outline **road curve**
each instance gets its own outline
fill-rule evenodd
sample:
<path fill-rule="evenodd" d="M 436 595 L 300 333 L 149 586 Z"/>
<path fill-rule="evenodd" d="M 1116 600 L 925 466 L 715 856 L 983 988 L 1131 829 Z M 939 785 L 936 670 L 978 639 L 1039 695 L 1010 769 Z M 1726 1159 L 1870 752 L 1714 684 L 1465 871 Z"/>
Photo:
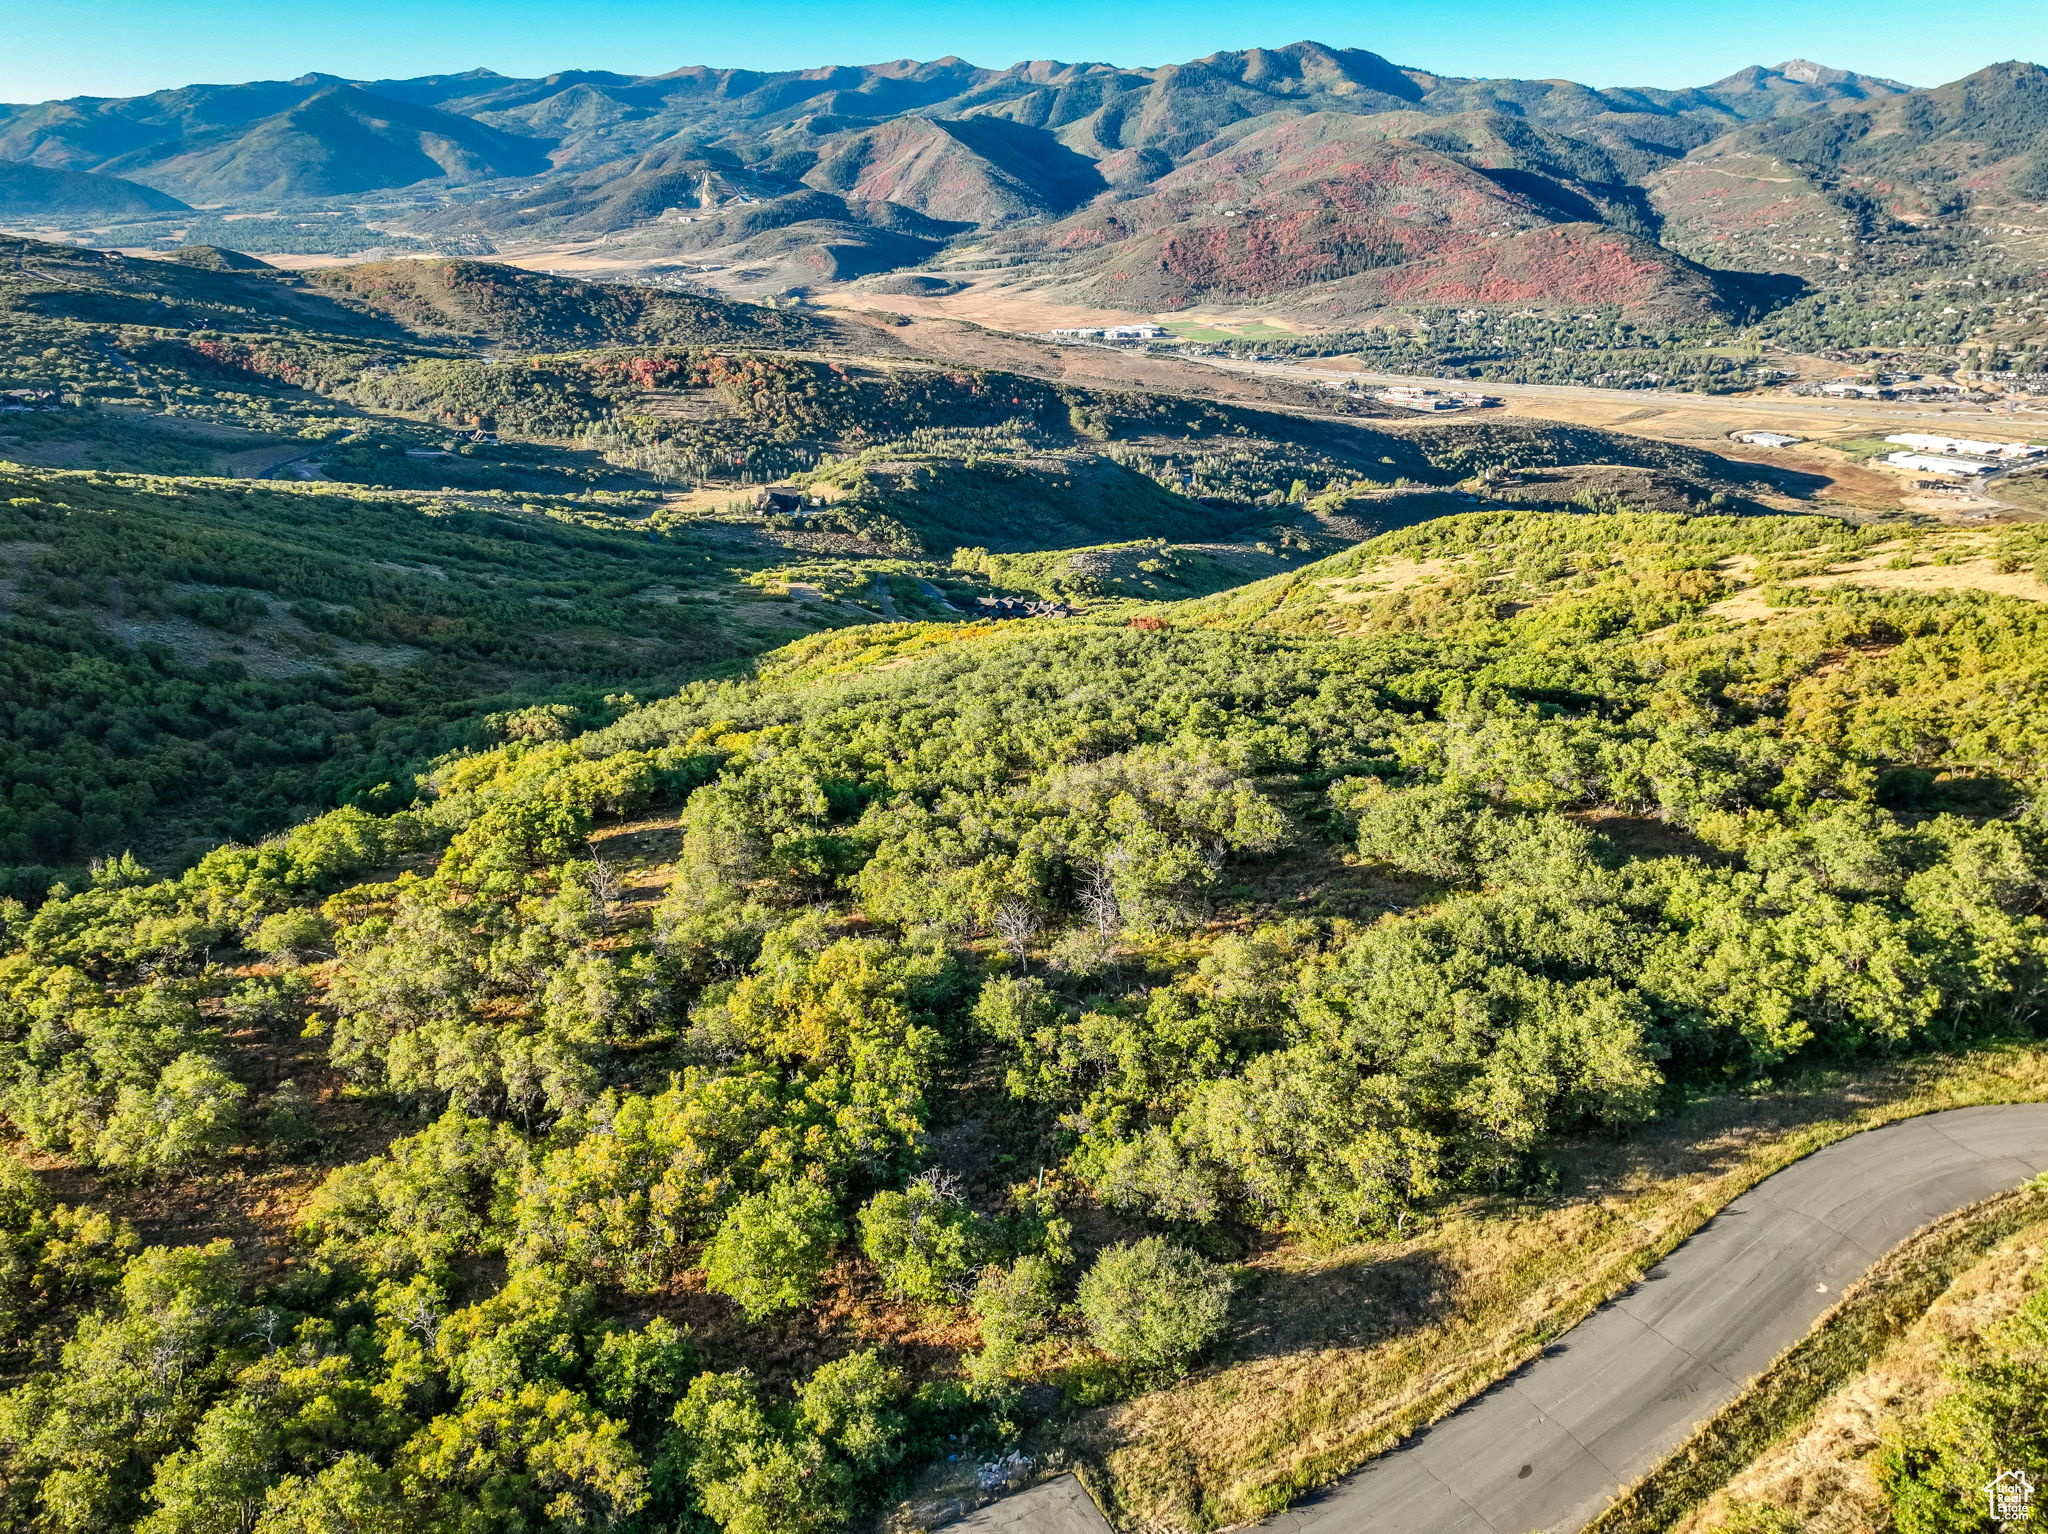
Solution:
<path fill-rule="evenodd" d="M 1602 1307 L 1523 1368 L 1354 1474 L 1259 1526 L 1279 1534 L 1571 1534 L 1597 1515 L 1618 1491 L 1648 1471 L 1815 1323 L 1880 1257 L 1930 1222 L 2048 1170 L 2048 1103 L 1956 1109 L 1906 1120 L 1845 1138 L 1791 1165 L 1735 1199 L 1624 1295 Z M 954 1527 L 964 1534 L 1107 1534 L 1108 1526 L 1070 1475 L 984 1508 Z"/>
<path fill-rule="evenodd" d="M 2048 1170 L 2048 1103 L 1949 1110 L 1850 1136 L 1795 1163 L 1734 1200 L 1627 1293 L 1600 1309 L 1519 1371 L 1351 1477 L 1262 1525 L 1278 1534 L 1570 1534 L 1597 1515 L 1618 1491 L 1648 1471 L 1815 1323 L 1883 1254 L 1932 1221 Z"/>

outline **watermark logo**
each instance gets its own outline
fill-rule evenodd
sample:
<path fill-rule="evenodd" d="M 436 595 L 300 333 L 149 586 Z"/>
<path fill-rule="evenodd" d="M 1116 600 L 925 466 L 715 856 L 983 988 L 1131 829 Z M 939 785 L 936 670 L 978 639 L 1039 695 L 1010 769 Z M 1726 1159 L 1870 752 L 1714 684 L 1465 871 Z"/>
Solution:
<path fill-rule="evenodd" d="M 2014 1522 L 2026 1516 L 2033 1504 L 2035 1484 L 2023 1471 L 2015 1469 L 2003 1472 L 1984 1486 L 1991 1518 L 2003 1522 Z"/>

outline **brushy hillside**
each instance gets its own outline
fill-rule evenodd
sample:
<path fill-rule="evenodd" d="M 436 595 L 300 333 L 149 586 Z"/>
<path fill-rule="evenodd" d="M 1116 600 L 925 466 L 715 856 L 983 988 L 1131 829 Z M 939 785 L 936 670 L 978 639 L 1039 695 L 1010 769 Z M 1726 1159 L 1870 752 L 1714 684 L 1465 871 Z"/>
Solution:
<path fill-rule="evenodd" d="M 1156 539 L 1041 552 L 1006 553 L 966 547 L 953 553 L 953 567 L 986 576 L 997 586 L 1057 599 L 1120 598 L 1165 602 L 1213 594 L 1268 574 L 1284 564 L 1275 545 L 1214 544 L 1193 546 Z"/>
<path fill-rule="evenodd" d="M 738 579 L 755 560 L 683 535 L 652 534 L 598 503 L 530 505 L 366 498 L 313 489 L 27 471 L 0 466 L 0 677 L 0 882 L 10 893 L 37 893 L 54 872 L 135 846 L 154 856 L 183 855 L 229 836 L 256 837 L 335 804 L 383 801 L 440 753 L 501 735 L 484 717 L 544 704 L 604 717 L 606 695 L 666 690 L 683 675 L 838 620 L 815 609 L 763 602 Z"/>
<path fill-rule="evenodd" d="M 1157 479 L 1101 454 L 1069 451 L 978 457 L 893 452 L 885 449 L 861 453 L 804 478 L 806 489 L 833 498 L 810 518 L 922 551 L 942 552 L 979 540 L 1007 550 L 1072 547 L 1116 535 L 1167 536 L 1185 540 L 1239 529 L 1256 513 L 1242 501 L 1213 506 L 1164 488 Z"/>
<path fill-rule="evenodd" d="M 1672 504 L 1724 504 L 1765 487 L 1764 471 L 1702 452 L 1584 428 L 1495 421 L 1395 426 L 1333 399 L 1332 414 L 1298 415 L 1149 392 L 1090 389 L 885 355 L 874 334 L 779 310 L 627 286 L 587 284 L 473 262 L 403 261 L 328 269 L 307 277 L 191 251 L 172 261 L 132 260 L 30 241 L 0 242 L 0 385 L 30 403 L 0 416 L 0 457 L 46 467 L 319 480 L 404 489 L 562 494 L 597 491 L 747 496 L 762 482 L 811 475 L 827 504 L 808 525 L 846 540 L 831 553 L 943 553 L 960 544 L 1016 551 L 1160 536 L 1183 542 L 1270 524 L 1285 508 L 1402 483 L 1447 486 L 1487 469 L 1632 465 L 1671 474 Z"/>
<path fill-rule="evenodd" d="M 1077 300 L 1148 312 L 1285 299 L 1291 311 L 1329 325 L 1396 304 L 1449 305 L 1530 303 L 1617 306 L 1625 313 L 1676 318 L 1739 308 L 1732 288 L 1628 228 L 1609 227 L 1572 170 L 1547 166 L 1557 178 L 1503 176 L 1468 162 L 1496 158 L 1484 151 L 1457 153 L 1432 119 L 1320 113 L 1284 119 L 1212 145 L 1131 198 L 1091 206 L 1068 219 L 1005 238 L 1004 248 L 1063 254 Z"/>
<path fill-rule="evenodd" d="M 378 1529 L 853 1529 L 947 1461 L 995 1485 L 1081 1413 L 1178 1377 L 1215 1349 L 1289 1347 L 1275 1291 L 1251 1314 L 1234 1299 L 1241 1262 L 1341 1244 L 1361 1270 L 1498 1201 L 1538 1207 L 1589 1145 L 1620 1144 L 1708 1095 L 2035 1031 L 2048 954 L 2048 829 L 2038 808 L 2048 604 L 1975 591 L 1796 586 L 1888 536 L 1826 519 L 1524 514 L 1460 517 L 1399 533 L 1252 602 L 1155 607 L 1129 621 L 883 626 L 817 636 L 584 733 L 539 731 L 443 764 L 404 807 L 337 810 L 263 844 L 224 846 L 169 880 L 124 857 L 35 908 L 7 907 L 0 973 L 0 1108 L 65 1201 L 9 1175 L 10 1391 L 0 1399 L 0 1494 L 12 1524 L 109 1530 L 230 1516 L 266 1534 L 348 1516 Z M 1223 1488 L 1188 1455 L 1152 1505 L 1195 1527 L 1241 1518 L 1239 1455 Z M 1440 582 L 1357 592 L 1344 625 L 1284 599 L 1394 566 L 1440 569 Z M 1742 617 L 1721 608 L 1735 580 L 1806 594 Z M 1999 557 L 2032 571 L 2042 542 L 2015 533 Z M 1377 1336 L 1420 1322 L 1392 1309 L 1363 1323 Z"/>
<path fill-rule="evenodd" d="M 475 261 L 403 260 L 317 270 L 308 278 L 312 288 L 420 331 L 500 342 L 521 350 L 558 351 L 589 347 L 735 343 L 774 346 L 817 346 L 841 339 L 829 323 L 785 311 L 641 287 L 599 285 Z"/>
<path fill-rule="evenodd" d="M 1866 198 L 1888 214 L 1916 218 L 1960 211 L 1973 205 L 2038 207 L 2048 201 L 2048 158 L 2044 158 L 2044 139 L 2048 139 L 2048 70 L 2035 63 L 2005 62 L 1928 91 L 1778 124 L 1759 125 L 1734 136 L 1730 145 L 1781 157 L 1825 178 L 1830 191 L 1842 199 Z"/>

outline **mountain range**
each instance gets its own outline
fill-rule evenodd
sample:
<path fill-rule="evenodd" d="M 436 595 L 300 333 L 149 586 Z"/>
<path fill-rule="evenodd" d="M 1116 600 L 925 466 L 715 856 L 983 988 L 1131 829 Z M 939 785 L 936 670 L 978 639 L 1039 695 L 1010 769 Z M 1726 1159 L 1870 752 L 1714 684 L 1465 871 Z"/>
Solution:
<path fill-rule="evenodd" d="M 1323 325 L 1402 305 L 1608 306 L 1665 319 L 1754 311 L 1813 281 L 1881 259 L 1911 264 L 1992 218 L 2033 226 L 2048 199 L 2048 70 L 2009 62 L 1932 91 L 1797 59 L 1688 89 L 1594 88 L 1566 81 L 1460 78 L 1399 66 L 1373 53 L 1305 42 L 1150 68 L 1039 60 L 991 70 L 953 58 L 771 73 L 695 67 L 644 77 L 585 70 L 519 80 L 487 71 L 362 82 L 326 76 L 0 107 L 0 162 L 99 180 L 49 185 L 44 205 L 6 185 L 0 213 L 132 217 L 150 197 L 248 210 L 318 198 L 372 198 L 379 226 L 468 253 L 532 251 L 598 241 L 620 267 L 683 264 L 741 294 L 840 284 L 915 267 L 939 289 L 961 271 L 996 271 L 1050 300 L 1138 313 L 1260 304 Z"/>

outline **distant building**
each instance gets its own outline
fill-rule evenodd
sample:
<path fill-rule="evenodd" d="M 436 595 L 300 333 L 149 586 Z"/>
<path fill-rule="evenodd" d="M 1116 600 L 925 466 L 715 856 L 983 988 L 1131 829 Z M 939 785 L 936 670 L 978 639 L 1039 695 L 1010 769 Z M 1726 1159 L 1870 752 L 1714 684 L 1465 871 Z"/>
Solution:
<path fill-rule="evenodd" d="M 800 490 L 770 487 L 761 490 L 755 498 L 755 509 L 769 514 L 792 515 L 802 514 L 805 509 L 805 500 Z"/>
<path fill-rule="evenodd" d="M 1802 442 L 1802 438 L 1784 433 L 1762 430 L 1739 432 L 1732 434 L 1732 440 L 1741 443 L 1776 448 L 1787 447 Z"/>
<path fill-rule="evenodd" d="M 975 599 L 974 612 L 976 616 L 998 620 L 1037 617 L 1063 617 L 1073 615 L 1074 609 L 1067 602 L 1052 600 L 1035 600 L 1012 597 L 981 596 Z"/>
<path fill-rule="evenodd" d="M 1411 409 L 1432 411 L 1458 408 L 1457 403 L 1450 397 L 1436 390 L 1413 387 L 1399 386 L 1380 390 L 1375 397 L 1381 401 Z"/>
<path fill-rule="evenodd" d="M 1105 327 L 1082 327 L 1054 328 L 1047 333 L 1055 339 L 1079 340 L 1096 339 L 1115 341 L 1148 340 L 1169 338 L 1171 333 L 1163 326 L 1149 322 Z"/>
<path fill-rule="evenodd" d="M 1435 389 L 1412 386 L 1393 386 L 1378 391 L 1374 396 L 1380 401 L 1416 410 L 1435 411 L 1484 407 L 1499 403 L 1494 397 L 1471 391 L 1444 392 Z"/>
<path fill-rule="evenodd" d="M 1887 455 L 1884 462 L 1895 467 L 1960 477 L 1976 477 L 1991 473 L 1997 465 L 1980 460 L 1919 452 L 1900 452 Z"/>
<path fill-rule="evenodd" d="M 1954 454 L 1987 459 L 2020 460 L 2048 454 L 2048 449 L 2031 443 L 1999 442 L 1954 438 L 1928 434 L 1904 433 L 1886 437 L 1887 442 L 1925 453 Z"/>

